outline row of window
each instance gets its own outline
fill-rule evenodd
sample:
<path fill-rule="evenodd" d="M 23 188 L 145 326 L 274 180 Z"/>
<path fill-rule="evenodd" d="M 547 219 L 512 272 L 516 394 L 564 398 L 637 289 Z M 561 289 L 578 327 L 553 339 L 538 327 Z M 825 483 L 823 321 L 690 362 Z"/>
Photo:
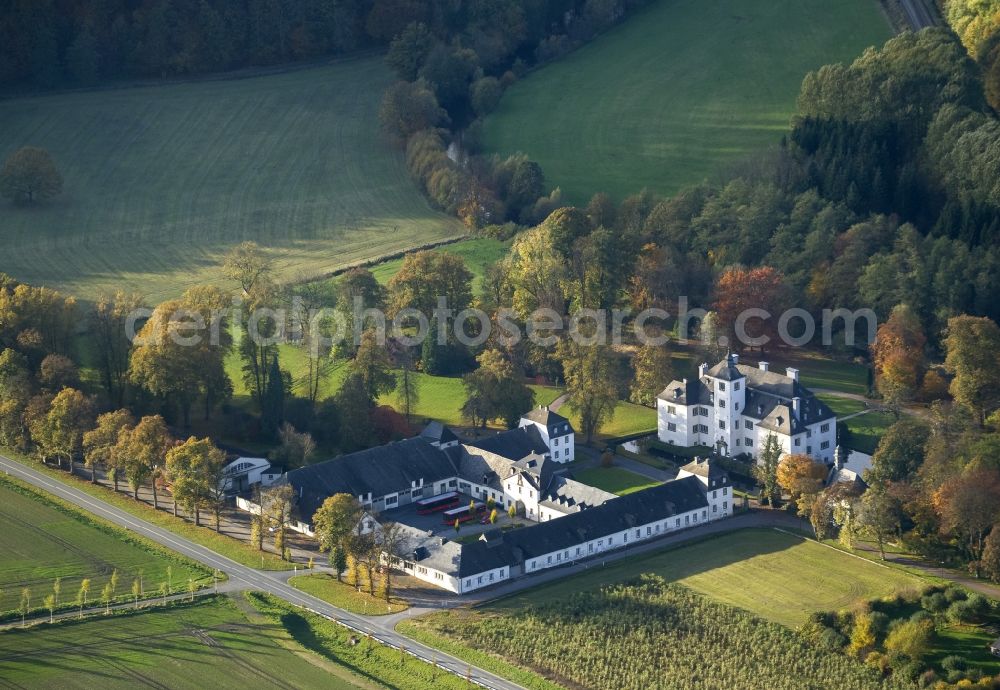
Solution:
<path fill-rule="evenodd" d="M 596 545 L 592 542 L 588 543 L 587 555 L 616 546 L 613 535 L 605 539 L 597 540 Z M 571 559 L 570 550 L 567 550 L 546 556 L 545 565 L 558 564 Z M 646 525 L 646 536 L 648 537 L 670 529 L 668 520 L 664 520 L 662 524 Z M 700 523 L 698 513 L 693 514 L 684 516 L 682 524 L 686 527 Z M 584 556 L 582 546 L 576 546 L 573 558 L 580 558 Z M 531 560 L 527 571 L 533 571 L 539 567 L 539 560 Z M 622 535 L 622 546 L 628 543 L 629 533 L 625 531 Z M 708 512 L 706 508 L 701 513 L 701 521 L 708 521 Z M 674 530 L 681 527 L 681 517 L 675 518 Z M 642 539 L 641 529 L 635 529 L 634 533 L 635 539 Z M 723 506 L 723 512 L 728 512 L 728 501 L 724 501 Z M 718 512 L 718 506 L 713 504 L 713 513 Z"/>
<path fill-rule="evenodd" d="M 726 383 L 723 381 L 719 381 L 717 386 L 719 391 L 726 391 Z M 735 381 L 733 385 L 733 391 L 739 391 L 741 387 L 741 381 Z"/>
<path fill-rule="evenodd" d="M 481 575 L 477 577 L 477 585 L 482 585 L 490 583 L 488 582 L 493 582 L 497 579 L 504 579 L 506 576 L 506 568 L 501 568 L 498 575 L 492 572 L 488 573 L 488 578 L 484 583 L 484 576 Z M 472 578 L 467 578 L 465 581 L 465 587 L 469 589 L 472 585 Z"/>

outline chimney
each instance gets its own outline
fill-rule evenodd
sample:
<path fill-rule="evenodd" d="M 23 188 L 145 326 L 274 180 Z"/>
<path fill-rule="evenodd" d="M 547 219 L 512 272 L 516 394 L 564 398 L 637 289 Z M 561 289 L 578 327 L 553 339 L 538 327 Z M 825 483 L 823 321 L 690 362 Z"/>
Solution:
<path fill-rule="evenodd" d="M 798 377 L 799 373 L 798 369 L 790 367 L 786 369 L 786 375 L 794 381 L 798 382 Z"/>
<path fill-rule="evenodd" d="M 792 400 L 792 406 L 793 414 L 795 419 L 800 419 L 801 403 L 801 397 L 794 397 Z"/>
<path fill-rule="evenodd" d="M 706 363 L 703 363 L 699 365 L 698 371 L 699 379 L 703 378 L 705 376 L 708 366 Z"/>
<path fill-rule="evenodd" d="M 768 372 L 769 370 L 769 363 L 766 361 L 760 361 L 759 364 L 759 368 L 761 371 Z"/>

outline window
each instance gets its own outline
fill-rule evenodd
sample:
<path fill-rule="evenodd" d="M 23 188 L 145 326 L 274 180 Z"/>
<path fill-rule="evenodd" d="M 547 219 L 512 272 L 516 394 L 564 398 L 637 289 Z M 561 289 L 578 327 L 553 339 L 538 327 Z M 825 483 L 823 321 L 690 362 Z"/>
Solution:
<path fill-rule="evenodd" d="M 719 398 L 718 401 L 718 407 L 723 408 L 727 405 L 724 398 Z"/>
<path fill-rule="evenodd" d="M 718 390 L 720 391 L 724 391 L 726 390 L 726 386 L 725 382 L 718 382 Z"/>
<path fill-rule="evenodd" d="M 641 531 L 638 529 L 636 529 L 635 533 L 635 537 L 638 538 L 642 537 L 641 536 Z"/>
<path fill-rule="evenodd" d="M 562 553 L 558 553 L 556 558 L 557 562 L 561 562 L 562 560 Z"/>
<path fill-rule="evenodd" d="M 737 438 L 735 442 L 736 447 L 741 445 L 741 439 Z"/>
<path fill-rule="evenodd" d="M 387 496 L 385 499 L 385 503 L 387 506 L 392 505 L 396 505 L 398 502 L 398 496 Z"/>
<path fill-rule="evenodd" d="M 752 430 L 753 428 L 753 423 L 748 420 L 744 420 L 744 425 L 747 430 Z"/>
<path fill-rule="evenodd" d="M 477 578 L 478 584 L 482 584 L 483 580 L 482 576 L 480 576 Z"/>
<path fill-rule="evenodd" d="M 723 508 L 724 512 L 728 510 L 728 503 L 729 502 L 725 501 L 723 503 Z"/>
<path fill-rule="evenodd" d="M 723 419 L 718 421 L 719 429 L 724 430 L 726 429 L 726 423 Z"/>
<path fill-rule="evenodd" d="M 806 451 L 808 455 L 812 453 L 812 446 L 810 445 L 809 447 L 808 445 Z"/>
<path fill-rule="evenodd" d="M 827 441 L 823 441 L 820 446 L 821 450 L 825 450 L 829 448 L 831 442 Z"/>
<path fill-rule="evenodd" d="M 821 425 L 821 432 L 824 433 L 828 432 L 830 429 L 830 423 L 826 423 Z"/>
<path fill-rule="evenodd" d="M 558 446 L 559 444 L 559 438 L 555 438 L 553 444 L 554 446 Z"/>
<path fill-rule="evenodd" d="M 646 529 L 646 535 L 649 536 L 652 534 L 652 528 L 649 526 L 647 526 Z"/>
<path fill-rule="evenodd" d="M 811 430 L 809 429 L 807 429 L 806 434 L 806 438 L 811 438 Z"/>
<path fill-rule="evenodd" d="M 691 516 L 692 520 L 693 523 L 697 523 L 698 519 L 697 513 L 696 513 Z"/>
<path fill-rule="evenodd" d="M 753 440 L 748 437 L 744 439 L 744 445 L 747 447 L 753 447 Z"/>
<path fill-rule="evenodd" d="M 547 563 L 551 564 L 552 560 L 552 556 L 550 554 L 547 558 Z"/>
<path fill-rule="evenodd" d="M 707 510 L 703 510 L 702 513 L 702 517 L 703 519 L 707 519 Z"/>
<path fill-rule="evenodd" d="M 675 527 L 680 527 L 681 522 L 680 519 L 681 518 L 677 518 L 675 522 Z"/>
<path fill-rule="evenodd" d="M 555 450 L 554 453 L 554 458 L 557 459 L 559 458 L 560 451 L 559 450 Z"/>
<path fill-rule="evenodd" d="M 733 390 L 735 391 L 739 391 L 741 387 L 741 382 L 737 381 L 735 382 L 734 383 Z"/>
<path fill-rule="evenodd" d="M 717 511 L 718 506 L 713 504 L 712 508 L 712 512 L 714 513 L 718 512 Z"/>
<path fill-rule="evenodd" d="M 712 498 L 715 499 L 717 494 L 717 491 L 713 490 L 712 493 Z"/>
<path fill-rule="evenodd" d="M 668 431 L 674 432 L 677 428 L 675 423 L 668 423 L 667 426 Z"/>
<path fill-rule="evenodd" d="M 675 415 L 676 414 L 676 410 L 675 406 L 670 405 L 672 406 L 667 406 L 667 413 L 671 415 Z"/>
<path fill-rule="evenodd" d="M 471 579 L 467 579 L 465 582 L 465 586 L 468 587 L 472 586 L 471 585 Z"/>
<path fill-rule="evenodd" d="M 728 487 L 724 487 L 722 491 L 722 495 L 725 496 L 728 494 Z"/>
<path fill-rule="evenodd" d="M 685 526 L 689 525 L 690 523 L 690 516 L 686 515 L 685 514 L 684 521 Z"/>
<path fill-rule="evenodd" d="M 491 582 L 494 581 L 494 573 L 490 573 L 489 578 L 489 579 Z"/>
<path fill-rule="evenodd" d="M 801 438 L 796 438 L 794 441 L 794 445 L 797 447 L 801 446 Z"/>

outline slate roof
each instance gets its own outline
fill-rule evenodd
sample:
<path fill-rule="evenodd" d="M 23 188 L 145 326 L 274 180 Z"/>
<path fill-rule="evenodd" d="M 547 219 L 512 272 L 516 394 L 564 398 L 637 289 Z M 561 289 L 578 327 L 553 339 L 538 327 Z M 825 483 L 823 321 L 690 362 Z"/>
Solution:
<path fill-rule="evenodd" d="M 606 501 L 618 499 L 617 495 L 561 475 L 556 475 L 552 479 L 540 504 L 565 513 L 576 512 L 601 505 Z"/>
<path fill-rule="evenodd" d="M 371 493 L 374 498 L 406 489 L 422 479 L 425 484 L 454 476 L 458 473 L 448 454 L 433 445 L 425 438 L 416 437 L 346 455 L 324 462 L 288 472 L 282 480 L 291 485 L 295 491 L 297 513 L 307 522 L 327 497 L 341 492 L 360 497 Z"/>
<path fill-rule="evenodd" d="M 708 479 L 710 488 L 725 486 L 729 484 L 729 476 L 720 466 L 718 462 L 712 462 L 707 459 L 697 459 L 681 467 L 679 470 L 688 472 L 689 474 Z"/>
<path fill-rule="evenodd" d="M 467 445 L 487 451 L 516 462 L 533 454 L 545 455 L 550 451 L 537 427 L 532 425 L 497 433 L 497 434 L 473 441 Z"/>
<path fill-rule="evenodd" d="M 512 465 L 510 461 L 491 453 L 483 455 L 473 452 L 469 452 L 468 447 L 461 447 L 448 449 L 458 469 L 458 476 L 468 481 L 483 485 L 502 492 L 502 479 L 510 475 Z"/>
<path fill-rule="evenodd" d="M 462 545 L 449 539 L 414 527 L 399 523 L 399 527 L 402 538 L 399 553 L 402 557 L 420 565 L 444 573 L 457 574 L 462 557 Z"/>
<path fill-rule="evenodd" d="M 677 380 L 671 382 L 657 397 L 669 403 L 675 403 L 679 405 L 711 404 L 711 390 L 699 379 L 681 381 Z"/>
<path fill-rule="evenodd" d="M 731 381 L 741 379 L 745 377 L 745 375 L 741 368 L 737 365 L 734 357 L 730 354 L 717 364 L 706 372 L 706 373 L 714 378 L 726 381 Z"/>
<path fill-rule="evenodd" d="M 593 508 L 527 527 L 513 530 L 503 534 L 502 543 L 492 544 L 482 541 L 464 545 L 461 554 L 460 576 L 471 575 L 495 568 L 518 564 L 546 554 L 575 547 L 580 544 L 614 534 L 630 527 L 650 523 L 708 506 L 702 483 L 697 477 L 686 477 L 609 501 Z"/>
<path fill-rule="evenodd" d="M 548 429 L 550 437 L 563 435 L 573 430 L 571 424 L 568 419 L 551 410 L 546 405 L 532 410 L 522 416 L 522 418 L 542 425 Z"/>
<path fill-rule="evenodd" d="M 458 438 L 450 428 L 437 421 L 432 421 L 421 431 L 420 436 L 433 443 L 437 443 L 444 444 L 454 442 L 459 440 Z"/>

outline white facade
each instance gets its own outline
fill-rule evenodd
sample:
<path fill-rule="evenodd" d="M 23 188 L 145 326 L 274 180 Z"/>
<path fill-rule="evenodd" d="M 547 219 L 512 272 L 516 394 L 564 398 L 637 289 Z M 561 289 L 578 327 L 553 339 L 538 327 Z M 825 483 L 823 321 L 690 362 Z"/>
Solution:
<path fill-rule="evenodd" d="M 548 408 L 541 408 L 547 415 L 537 415 L 529 413 L 521 418 L 519 427 L 536 426 L 549 450 L 549 457 L 554 461 L 560 463 L 569 463 L 575 461 L 575 433 L 571 424 L 564 418 L 554 413 L 548 412 Z M 545 416 L 552 418 L 547 421 L 540 421 Z"/>
<path fill-rule="evenodd" d="M 633 544 L 659 537 L 668 533 L 711 522 L 710 511 L 704 507 L 688 512 L 634 527 L 627 528 L 594 540 L 586 541 L 571 547 L 527 559 L 524 564 L 524 573 L 527 574 L 597 556 L 601 553 L 621 549 Z"/>
<path fill-rule="evenodd" d="M 770 434 L 774 436 L 784 454 L 805 454 L 820 462 L 833 463 L 836 444 L 836 418 L 824 405 L 798 383 L 798 371 L 790 367 L 783 376 L 770 371 L 765 361 L 757 369 L 738 365 L 738 356 L 730 354 L 728 366 L 724 362 L 709 370 L 705 364 L 700 366 L 698 380 L 673 381 L 657 399 L 658 437 L 660 441 L 681 447 L 705 446 L 724 456 L 746 454 L 756 458 Z"/>

